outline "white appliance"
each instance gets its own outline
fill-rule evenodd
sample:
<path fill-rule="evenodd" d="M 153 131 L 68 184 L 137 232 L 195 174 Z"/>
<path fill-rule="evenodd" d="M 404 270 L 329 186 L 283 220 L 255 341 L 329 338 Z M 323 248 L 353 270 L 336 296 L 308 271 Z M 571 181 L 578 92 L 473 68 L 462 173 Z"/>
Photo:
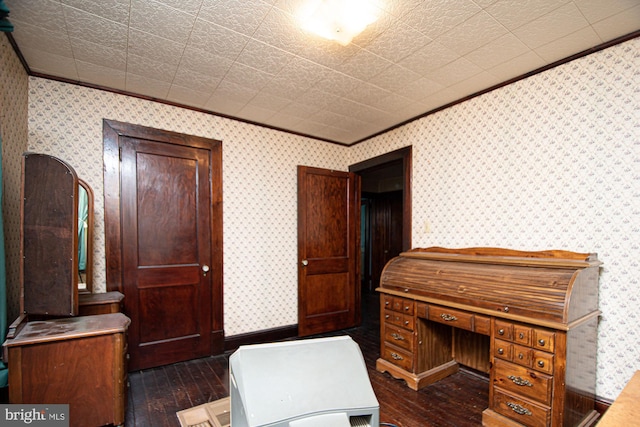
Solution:
<path fill-rule="evenodd" d="M 349 336 L 342 336 L 264 344 L 241 346 L 230 358 L 231 427 L 379 427 L 379 404 L 373 391 L 362 354 L 358 345 Z"/>

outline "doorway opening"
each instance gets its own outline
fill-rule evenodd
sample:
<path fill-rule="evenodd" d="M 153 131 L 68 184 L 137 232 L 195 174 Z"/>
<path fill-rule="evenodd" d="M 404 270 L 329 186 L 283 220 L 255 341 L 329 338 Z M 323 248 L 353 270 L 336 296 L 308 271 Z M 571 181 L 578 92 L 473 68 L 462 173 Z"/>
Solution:
<path fill-rule="evenodd" d="M 410 146 L 350 166 L 349 171 L 358 174 L 361 180 L 360 266 L 362 294 L 374 294 L 379 284 L 382 270 L 390 259 L 411 248 L 411 163 L 412 147 Z"/>

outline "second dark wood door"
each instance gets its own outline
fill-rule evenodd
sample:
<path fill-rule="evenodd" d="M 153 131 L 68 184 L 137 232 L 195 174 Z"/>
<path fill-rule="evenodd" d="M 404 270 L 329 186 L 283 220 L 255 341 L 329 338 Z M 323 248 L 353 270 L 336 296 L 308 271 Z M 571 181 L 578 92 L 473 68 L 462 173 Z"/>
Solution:
<path fill-rule="evenodd" d="M 359 226 L 358 177 L 352 173 L 298 166 L 298 297 L 298 331 L 300 336 L 310 335 L 352 327 L 360 322 L 360 293 L 358 283 L 358 235 Z"/>
<path fill-rule="evenodd" d="M 130 369 L 141 369 L 209 355 L 211 348 L 211 322 L 212 308 L 211 221 L 210 150 L 131 138 L 121 138 L 121 201 L 123 268 L 123 278 L 125 298 L 125 311 L 132 321 L 129 334 Z"/>

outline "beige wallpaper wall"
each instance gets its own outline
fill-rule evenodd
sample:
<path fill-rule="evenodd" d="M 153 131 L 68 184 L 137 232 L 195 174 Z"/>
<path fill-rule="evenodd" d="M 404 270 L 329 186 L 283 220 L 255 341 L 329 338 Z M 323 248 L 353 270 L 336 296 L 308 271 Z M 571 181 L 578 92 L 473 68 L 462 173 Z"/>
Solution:
<path fill-rule="evenodd" d="M 39 78 L 31 78 L 29 89 L 29 124 L 28 147 L 30 151 L 52 154 L 68 162 L 94 189 L 96 220 L 94 286 L 98 290 L 105 290 L 102 120 L 105 118 L 221 140 L 223 156 L 224 321 L 227 336 L 297 323 L 297 250 L 296 165 L 346 169 L 348 165 L 347 148 L 210 115 L 130 97 Z"/>
<path fill-rule="evenodd" d="M 0 134 L 2 138 L 2 196 L 3 222 L 4 226 L 7 280 L 7 300 L 8 322 L 9 324 L 19 315 L 20 288 L 19 284 L 20 224 L 20 199 L 22 154 L 27 148 L 28 118 L 28 76 L 21 63 L 4 35 L 0 34 Z"/>
<path fill-rule="evenodd" d="M 102 117 L 223 140 L 224 195 L 225 329 L 227 336 L 293 324 L 297 322 L 296 231 L 296 164 L 345 170 L 351 164 L 409 145 L 413 145 L 413 246 L 499 246 L 520 249 L 562 249 L 598 253 L 604 264 L 600 281 L 602 318 L 599 335 L 598 396 L 614 399 L 634 370 L 639 369 L 640 325 L 637 312 L 640 270 L 637 262 L 640 215 L 640 130 L 639 125 L 640 41 L 633 40 L 516 83 L 409 124 L 350 149 L 213 116 L 105 92 L 38 78 L 29 78 L 28 150 L 51 153 L 69 162 L 96 191 L 97 249 L 96 278 L 99 288 L 104 282 L 104 242 L 102 202 Z"/>
<path fill-rule="evenodd" d="M 614 399 L 640 364 L 640 190 L 640 39 L 636 39 L 569 63 L 452 107 L 356 146 L 349 152 L 354 163 L 412 143 L 414 156 L 412 238 L 415 247 L 442 246 L 451 247 L 494 246 L 528 250 L 562 249 L 580 252 L 596 252 L 603 265 L 600 280 L 600 308 L 603 313 L 599 327 L 597 395 Z"/>

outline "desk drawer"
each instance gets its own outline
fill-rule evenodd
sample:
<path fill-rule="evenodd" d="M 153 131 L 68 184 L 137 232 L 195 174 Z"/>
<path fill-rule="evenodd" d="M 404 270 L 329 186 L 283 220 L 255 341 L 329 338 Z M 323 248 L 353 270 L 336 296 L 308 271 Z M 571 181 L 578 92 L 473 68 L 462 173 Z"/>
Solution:
<path fill-rule="evenodd" d="M 509 342 L 496 339 L 494 342 L 493 355 L 494 357 L 508 361 L 549 374 L 553 374 L 554 355 L 545 352 L 534 350 L 530 348 L 514 344 Z"/>
<path fill-rule="evenodd" d="M 506 340 L 513 340 L 513 324 L 511 323 L 496 319 L 495 322 L 494 336 L 501 339 Z"/>
<path fill-rule="evenodd" d="M 412 372 L 413 364 L 413 354 L 409 352 L 398 347 L 392 346 L 385 342 L 384 349 L 382 357 L 386 360 L 398 366 L 407 371 Z"/>
<path fill-rule="evenodd" d="M 551 413 L 550 408 L 546 406 L 537 404 L 526 399 L 517 397 L 494 389 L 493 410 L 517 422 L 529 427 L 547 427 L 550 425 Z"/>
<path fill-rule="evenodd" d="M 397 328 L 386 324 L 385 329 L 385 333 L 384 340 L 392 344 L 410 351 L 414 350 L 413 349 L 413 333 L 407 330 L 401 328 Z"/>
<path fill-rule="evenodd" d="M 531 348 L 519 345 L 514 344 L 513 349 L 512 362 L 528 367 L 532 366 L 533 352 Z"/>
<path fill-rule="evenodd" d="M 537 349 L 546 351 L 552 353 L 555 351 L 555 332 L 551 331 L 539 329 L 534 329 L 533 343 L 533 347 Z"/>
<path fill-rule="evenodd" d="M 415 302 L 410 300 L 401 298 L 393 298 L 393 310 L 396 311 L 411 315 L 414 313 L 414 308 Z"/>
<path fill-rule="evenodd" d="M 513 360 L 512 359 L 513 347 L 512 343 L 496 339 L 494 342 L 493 355 L 498 358 L 509 361 Z"/>
<path fill-rule="evenodd" d="M 414 301 L 405 298 L 393 297 L 388 295 L 384 295 L 383 302 L 385 309 L 392 310 L 396 312 L 403 313 L 411 315 L 414 313 L 415 303 Z"/>
<path fill-rule="evenodd" d="M 491 335 L 491 319 L 490 317 L 474 314 L 474 332 L 484 335 Z"/>
<path fill-rule="evenodd" d="M 388 324 L 393 324 L 398 326 L 402 326 L 403 324 L 403 315 L 400 313 L 395 312 L 390 310 L 385 310 L 384 315 L 384 321 Z"/>
<path fill-rule="evenodd" d="M 409 330 L 414 330 L 414 322 L 413 315 L 404 314 L 390 310 L 385 310 L 385 319 L 384 319 L 386 323 L 391 324 L 405 328 Z"/>
<path fill-rule="evenodd" d="M 429 305 L 428 310 L 428 320 L 446 324 L 463 329 L 473 331 L 473 322 L 474 314 L 454 309 L 433 305 Z"/>
<path fill-rule="evenodd" d="M 554 355 L 550 354 L 541 351 L 537 351 L 533 350 L 533 360 L 532 367 L 537 370 L 544 372 L 548 374 L 553 374 L 553 369 Z"/>
<path fill-rule="evenodd" d="M 523 366 L 530 367 L 539 371 L 551 374 L 553 373 L 553 365 L 554 355 L 545 352 L 533 350 L 527 347 L 516 345 L 512 345 L 512 361 Z"/>
<path fill-rule="evenodd" d="M 513 329 L 513 339 L 516 343 L 527 346 L 530 346 L 531 344 L 532 331 L 530 327 L 518 324 L 514 324 Z"/>
<path fill-rule="evenodd" d="M 496 359 L 495 366 L 495 370 L 494 385 L 526 397 L 534 399 L 539 402 L 548 405 L 551 403 L 552 377 L 538 373 L 524 367 L 501 361 Z"/>

